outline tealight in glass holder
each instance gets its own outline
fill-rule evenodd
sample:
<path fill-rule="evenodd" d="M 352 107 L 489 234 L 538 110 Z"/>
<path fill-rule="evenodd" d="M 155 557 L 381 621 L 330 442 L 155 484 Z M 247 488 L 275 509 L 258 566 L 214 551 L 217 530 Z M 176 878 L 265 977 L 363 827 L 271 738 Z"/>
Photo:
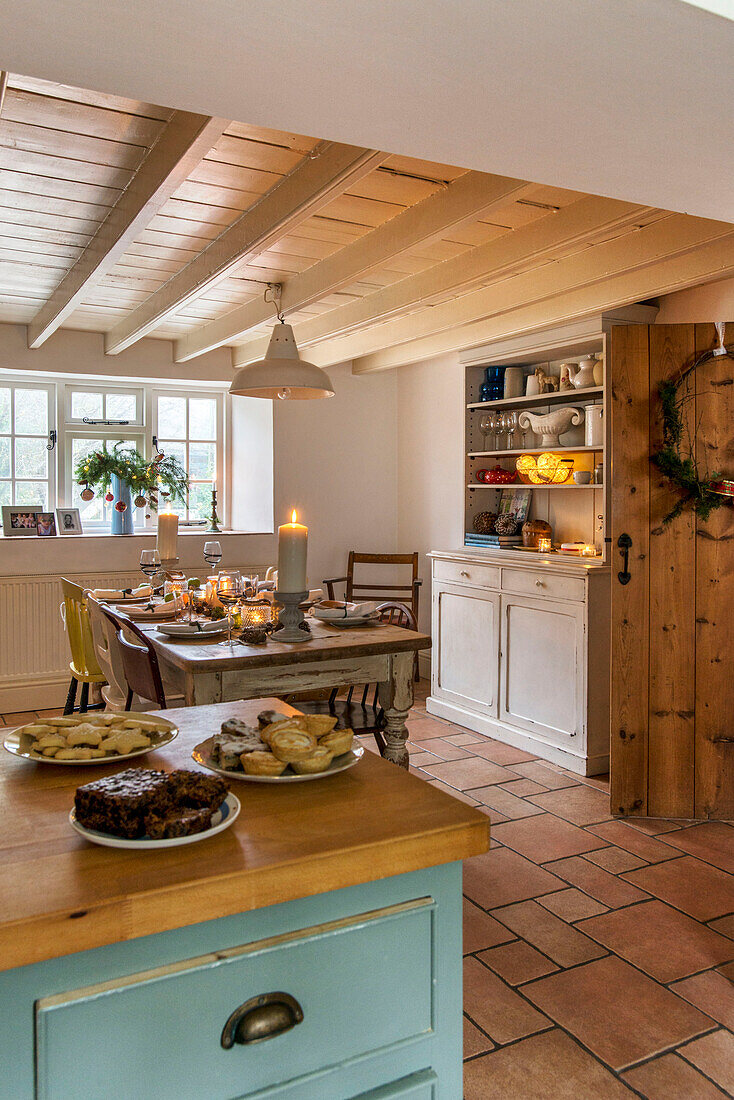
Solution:
<path fill-rule="evenodd" d="M 274 611 L 273 606 L 268 600 L 246 599 L 241 603 L 240 608 L 242 628 L 257 627 L 265 627 L 274 622 Z"/>

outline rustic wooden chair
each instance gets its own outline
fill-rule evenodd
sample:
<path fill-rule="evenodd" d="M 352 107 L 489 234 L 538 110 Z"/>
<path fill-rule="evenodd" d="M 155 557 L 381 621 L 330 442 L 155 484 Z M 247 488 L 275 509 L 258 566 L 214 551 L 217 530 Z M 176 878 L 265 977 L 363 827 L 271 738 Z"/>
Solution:
<path fill-rule="evenodd" d="M 167 703 L 156 651 L 144 632 L 126 615 L 118 611 L 113 612 L 107 605 L 101 603 L 100 608 L 116 629 L 116 635 L 121 657 L 124 674 L 128 689 L 125 710 L 130 712 L 135 695 L 155 701 L 160 709 L 167 709 Z M 140 645 L 132 643 L 124 636 L 127 631 L 140 641 Z"/>
<path fill-rule="evenodd" d="M 105 702 L 89 703 L 89 684 L 106 684 L 106 678 L 97 661 L 88 611 L 83 588 L 65 578 L 61 578 L 63 598 L 61 613 L 68 639 L 72 658 L 70 663 L 71 679 L 64 711 L 65 716 L 75 712 L 84 713 L 90 710 L 104 708 Z M 79 706 L 75 706 L 76 693 L 80 682 L 82 685 Z"/>
<path fill-rule="evenodd" d="M 304 714 L 328 714 L 338 716 L 337 728 L 351 728 L 359 735 L 372 734 L 382 755 L 385 748 L 385 742 L 382 732 L 385 723 L 384 712 L 379 703 L 377 684 L 367 684 L 363 685 L 353 685 L 349 687 L 346 697 L 342 699 L 338 698 L 339 687 L 333 690 L 329 699 L 322 701 L 299 701 L 295 704 Z M 380 604 L 376 610 L 377 617 L 383 622 L 415 631 L 418 629 L 416 618 L 411 609 L 403 603 L 392 601 Z M 355 700 L 354 695 L 362 686 L 361 697 Z"/>
<path fill-rule="evenodd" d="M 418 576 L 419 553 L 415 552 L 407 554 L 369 554 L 349 551 L 347 573 L 344 577 L 325 579 L 322 583 L 330 600 L 335 600 L 335 585 L 344 584 L 344 599 L 357 602 L 388 599 L 406 605 L 412 612 L 417 623 L 419 616 L 419 594 L 422 583 Z M 410 566 L 412 570 L 411 580 L 400 584 L 362 583 L 355 581 L 355 566 Z M 417 654 L 416 654 L 414 676 L 416 683 L 420 678 Z"/>
<path fill-rule="evenodd" d="M 345 600 L 358 602 L 387 599 L 400 602 L 410 608 L 417 622 L 419 615 L 419 592 L 422 582 L 418 577 L 419 552 L 405 554 L 368 554 L 349 551 L 347 573 L 344 577 L 326 579 L 322 582 L 327 591 L 328 599 L 336 599 L 334 585 L 345 584 Z M 412 570 L 411 581 L 399 584 L 362 583 L 355 580 L 355 569 L 358 565 L 387 566 L 410 566 Z"/>

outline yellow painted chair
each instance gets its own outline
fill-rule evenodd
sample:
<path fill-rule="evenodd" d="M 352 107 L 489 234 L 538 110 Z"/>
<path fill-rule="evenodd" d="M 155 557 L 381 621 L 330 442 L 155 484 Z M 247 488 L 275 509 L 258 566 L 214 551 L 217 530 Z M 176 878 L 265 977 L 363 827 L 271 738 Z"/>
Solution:
<path fill-rule="evenodd" d="M 89 704 L 89 684 L 105 684 L 107 680 L 98 663 L 95 652 L 89 615 L 84 597 L 83 589 L 78 585 L 62 577 L 61 582 L 64 601 L 60 608 L 69 642 L 72 659 L 69 666 L 72 674 L 64 714 L 68 715 L 77 710 L 82 714 L 91 709 L 103 709 L 105 702 Z M 74 706 L 78 683 L 82 684 L 79 707 Z"/>

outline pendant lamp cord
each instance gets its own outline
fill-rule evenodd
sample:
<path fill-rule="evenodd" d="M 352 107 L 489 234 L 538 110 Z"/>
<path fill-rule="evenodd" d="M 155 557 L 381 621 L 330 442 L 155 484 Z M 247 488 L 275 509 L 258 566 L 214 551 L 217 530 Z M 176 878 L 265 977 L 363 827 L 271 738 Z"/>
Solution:
<path fill-rule="evenodd" d="M 281 307 L 282 284 L 278 283 L 268 283 L 264 293 L 264 299 L 265 303 L 275 305 L 277 319 L 281 323 L 285 324 L 285 317 Z"/>

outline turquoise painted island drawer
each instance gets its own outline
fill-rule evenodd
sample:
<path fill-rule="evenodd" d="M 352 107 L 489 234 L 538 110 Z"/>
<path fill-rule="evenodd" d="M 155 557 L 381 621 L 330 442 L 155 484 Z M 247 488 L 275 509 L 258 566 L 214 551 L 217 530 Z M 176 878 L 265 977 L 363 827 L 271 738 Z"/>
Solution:
<path fill-rule="evenodd" d="M 430 1033 L 435 1025 L 435 904 L 431 898 L 421 898 L 257 941 L 106 982 L 40 998 L 36 1003 L 36 1095 L 41 1100 L 112 1096 L 126 1100 L 222 1100 L 271 1095 L 270 1087 L 279 1087 L 278 1095 L 319 1096 L 318 1086 L 309 1086 L 309 1076 L 319 1077 L 331 1067 L 390 1051 Z M 246 1044 L 236 1041 L 226 1050 L 221 1041 L 226 1021 L 246 1002 L 271 993 L 287 994 L 292 1020 L 302 1011 L 302 1021 L 264 1040 Z M 433 1083 L 427 1079 L 406 1083 L 407 1092 L 386 1092 L 385 1096 L 432 1097 Z"/>

